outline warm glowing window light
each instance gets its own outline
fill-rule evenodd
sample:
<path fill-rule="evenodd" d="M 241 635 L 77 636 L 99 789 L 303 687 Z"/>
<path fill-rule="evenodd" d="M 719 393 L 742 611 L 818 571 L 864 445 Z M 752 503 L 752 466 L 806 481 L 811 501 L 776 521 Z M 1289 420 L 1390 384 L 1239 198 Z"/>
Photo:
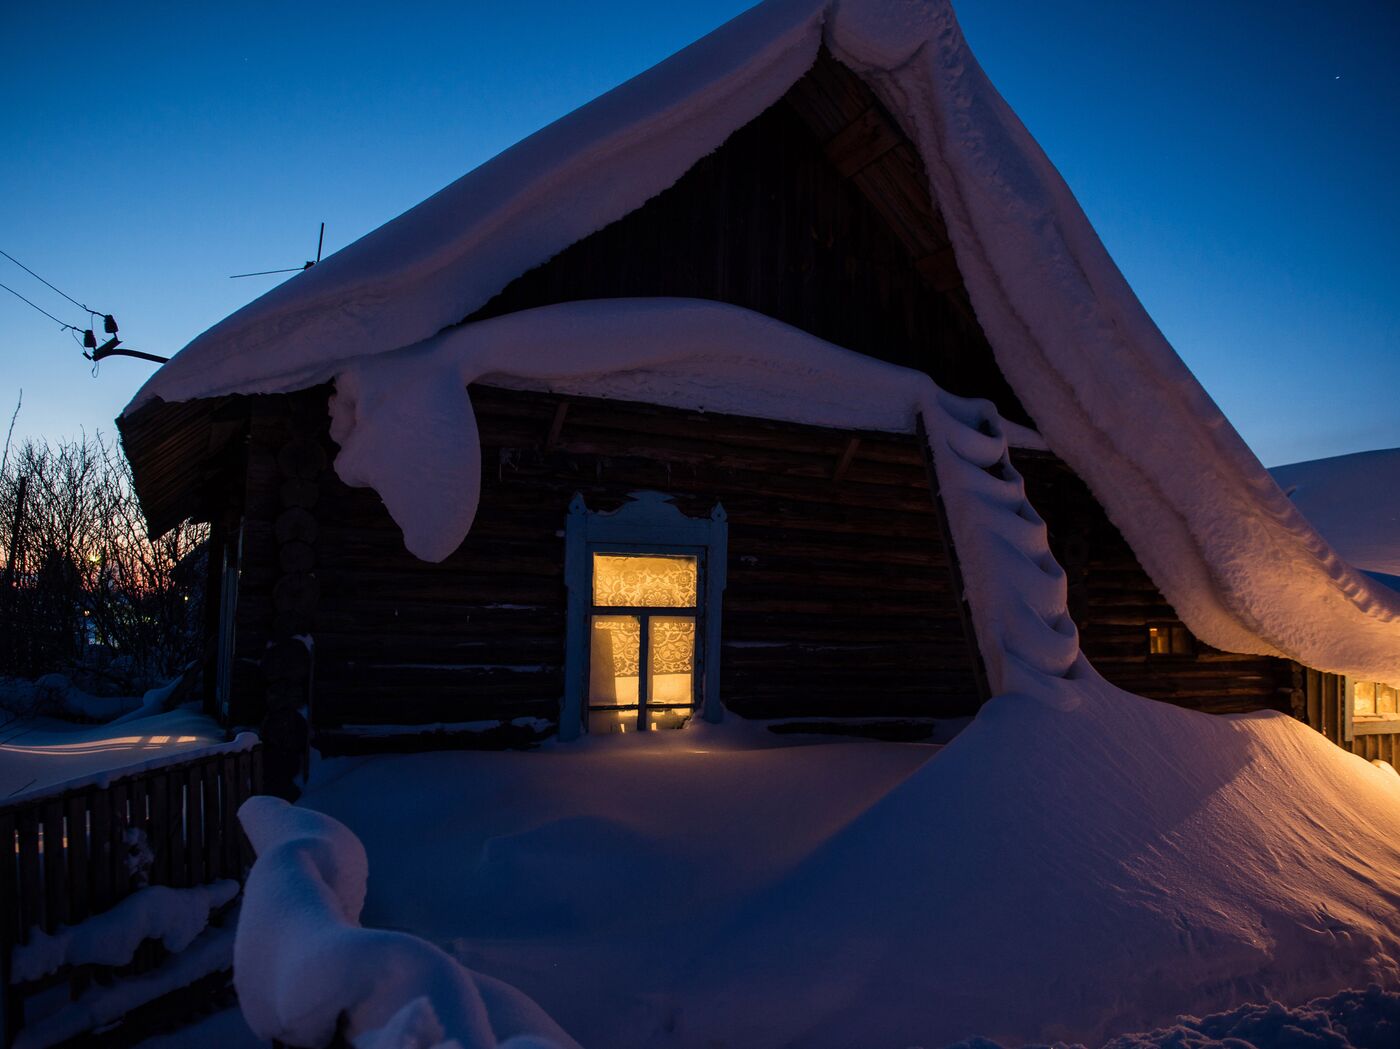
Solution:
<path fill-rule="evenodd" d="M 1352 708 L 1354 717 L 1367 719 L 1400 720 L 1400 690 L 1392 686 L 1372 681 L 1352 681 L 1351 685 L 1352 689 Z"/>
<path fill-rule="evenodd" d="M 1192 636 L 1184 625 L 1168 623 L 1148 624 L 1147 631 L 1148 655 L 1191 655 L 1195 651 Z"/>
<path fill-rule="evenodd" d="M 594 553 L 592 560 L 592 596 L 594 608 L 590 628 L 589 731 L 621 733 L 681 727 L 693 712 L 695 691 L 696 617 L 699 571 L 697 555 Z"/>

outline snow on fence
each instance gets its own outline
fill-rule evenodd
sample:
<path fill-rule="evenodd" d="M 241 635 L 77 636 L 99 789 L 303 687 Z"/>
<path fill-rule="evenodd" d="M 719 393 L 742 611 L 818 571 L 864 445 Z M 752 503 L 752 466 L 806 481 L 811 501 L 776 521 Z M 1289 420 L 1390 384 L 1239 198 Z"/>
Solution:
<path fill-rule="evenodd" d="M 0 1046 L 46 1045 L 81 1032 L 85 1023 L 106 1023 L 155 996 L 180 987 L 153 975 L 168 955 L 188 947 L 206 926 L 210 913 L 230 902 L 254 858 L 236 817 L 241 803 L 261 790 L 262 764 L 256 737 L 246 733 L 229 743 L 75 781 L 0 807 L 0 845 L 10 854 L 0 873 Z M 113 993 L 113 984 L 138 977 L 148 994 Z"/>

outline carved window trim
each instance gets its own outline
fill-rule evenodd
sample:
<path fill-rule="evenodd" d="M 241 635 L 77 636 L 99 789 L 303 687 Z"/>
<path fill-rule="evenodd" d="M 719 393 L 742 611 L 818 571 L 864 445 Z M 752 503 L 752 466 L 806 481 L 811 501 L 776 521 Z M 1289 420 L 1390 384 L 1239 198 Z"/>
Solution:
<path fill-rule="evenodd" d="M 565 686 L 561 707 L 559 738 L 574 739 L 586 730 L 590 619 L 593 612 L 593 553 L 648 553 L 698 556 L 698 590 L 695 611 L 697 636 L 694 664 L 697 713 L 708 722 L 720 722 L 724 714 L 719 695 L 720 627 L 727 558 L 727 516 L 718 502 L 706 518 L 685 516 L 664 492 L 642 491 L 630 493 L 628 502 L 613 512 L 590 511 L 581 494 L 575 494 L 570 504 L 565 529 L 566 548 L 565 579 L 568 593 Z"/>

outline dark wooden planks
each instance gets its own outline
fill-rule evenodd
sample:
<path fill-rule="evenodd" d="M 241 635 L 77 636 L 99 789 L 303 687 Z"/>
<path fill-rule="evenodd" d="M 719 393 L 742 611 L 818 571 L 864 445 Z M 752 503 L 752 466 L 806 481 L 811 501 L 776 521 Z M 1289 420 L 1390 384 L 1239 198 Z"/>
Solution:
<path fill-rule="evenodd" d="M 1106 678 L 1125 690 L 1210 713 L 1232 713 L 1263 709 L 1291 710 L 1291 664 L 1279 658 L 1221 652 L 1197 641 L 1193 655 L 1151 656 L 1147 650 L 1147 624 L 1179 622 L 1178 616 L 1140 564 L 1132 550 L 1081 481 L 1060 459 L 1047 452 L 1012 450 L 1013 463 L 1024 478 L 1030 502 L 1047 522 L 1051 548 L 1068 574 L 1071 613 L 1079 629 L 1081 645 L 1087 657 Z"/>
<path fill-rule="evenodd" d="M 840 431 L 598 399 L 568 398 L 475 386 L 470 390 L 482 437 L 484 473 L 479 515 L 461 549 L 439 565 L 422 563 L 404 551 L 401 534 L 372 493 L 328 482 L 317 510 L 322 603 L 317 634 L 317 717 L 324 730 L 355 724 L 447 724 L 557 715 L 564 649 L 563 523 L 569 500 L 580 491 L 594 509 L 614 509 L 635 489 L 671 491 L 685 512 L 702 515 L 720 500 L 728 512 L 730 553 L 723 627 L 722 692 L 730 708 L 756 717 L 827 714 L 932 716 L 971 712 L 978 694 L 922 458 L 913 436 Z M 832 469 L 845 457 L 845 477 L 836 485 Z"/>

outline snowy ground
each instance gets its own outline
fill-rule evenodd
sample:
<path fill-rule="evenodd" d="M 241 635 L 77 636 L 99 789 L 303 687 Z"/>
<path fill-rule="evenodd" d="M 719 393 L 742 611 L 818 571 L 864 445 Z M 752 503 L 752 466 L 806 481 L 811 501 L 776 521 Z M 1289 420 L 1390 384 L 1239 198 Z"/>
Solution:
<path fill-rule="evenodd" d="M 49 718 L 15 718 L 0 726 L 0 803 L 77 779 L 81 779 L 186 751 L 196 751 L 225 740 L 223 729 L 193 706 L 149 716 L 101 725 L 80 725 Z"/>
<path fill-rule="evenodd" d="M 1112 1036 L 1272 998 L 1293 1002 L 1400 976 L 1400 777 L 1350 755 L 1283 715 L 1209 718 L 1082 682 L 1078 706 L 1063 711 L 1020 697 L 999 697 L 948 747 L 847 740 L 778 741 L 752 728 L 727 727 L 555 747 L 532 753 L 443 753 L 330 760 L 318 766 L 304 802 L 346 823 L 366 844 L 370 874 L 364 925 L 411 931 L 446 947 L 466 965 L 524 990 L 585 1047 L 940 1046 L 978 1034 L 1009 1044 L 1066 1038 L 1095 1045 Z"/>
<path fill-rule="evenodd" d="M 1358 453 L 1276 467 L 1270 471 L 1280 486 L 1335 549 L 1350 563 L 1400 589 L 1400 448 Z"/>
<path fill-rule="evenodd" d="M 138 1049 L 216 1049 L 264 1049 L 272 1044 L 257 1038 L 252 1034 L 238 1009 L 234 1006 L 200 1019 L 181 1029 L 153 1037 L 140 1042 Z"/>

